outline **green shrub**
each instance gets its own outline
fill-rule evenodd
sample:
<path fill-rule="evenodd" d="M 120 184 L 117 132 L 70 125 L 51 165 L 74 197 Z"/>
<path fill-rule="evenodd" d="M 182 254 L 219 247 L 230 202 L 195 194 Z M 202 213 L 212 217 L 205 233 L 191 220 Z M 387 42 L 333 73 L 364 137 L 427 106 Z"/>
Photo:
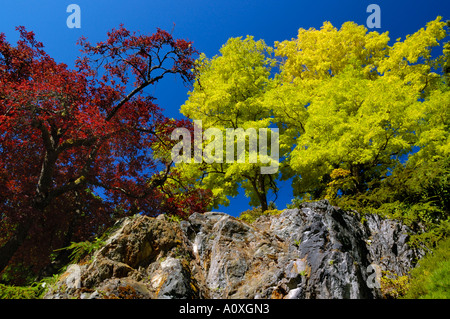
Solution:
<path fill-rule="evenodd" d="M 389 299 L 397 299 L 403 297 L 406 293 L 409 287 L 409 278 L 406 274 L 402 276 L 389 271 L 383 271 L 382 276 L 380 280 L 381 288 L 381 292 L 384 298 Z"/>
<path fill-rule="evenodd" d="M 168 221 L 171 222 L 176 223 L 180 223 L 183 219 L 183 218 L 177 215 L 170 215 L 168 216 L 167 217 Z"/>
<path fill-rule="evenodd" d="M 59 275 L 56 274 L 51 277 L 47 277 L 38 282 L 34 282 L 28 286 L 20 286 L 8 285 L 0 284 L 0 299 L 42 299 L 48 289 L 54 286 L 59 279 Z"/>
<path fill-rule="evenodd" d="M 37 285 L 35 285 L 28 287 L 9 286 L 1 284 L 0 285 L 0 299 L 38 299 L 42 292 L 43 288 L 41 288 Z"/>
<path fill-rule="evenodd" d="M 255 207 L 246 211 L 242 212 L 238 218 L 239 219 L 248 223 L 252 223 L 261 216 L 265 215 L 268 216 L 273 215 L 277 215 L 281 213 L 281 211 L 277 209 L 275 205 L 272 201 L 269 205 L 269 209 L 264 212 L 263 213 L 261 207 Z"/>
<path fill-rule="evenodd" d="M 434 160 L 416 163 L 409 163 L 399 165 L 381 180 L 376 180 L 370 184 L 365 192 L 353 194 L 345 192 L 346 188 L 339 188 L 342 194 L 330 199 L 331 204 L 339 207 L 345 211 L 356 210 L 363 216 L 367 214 L 377 214 L 390 219 L 396 219 L 410 227 L 419 234 L 411 237 L 411 244 L 416 247 L 432 249 L 441 239 L 450 236 L 450 159 L 445 157 Z M 333 183 L 330 192 L 334 194 L 339 183 Z M 338 180 L 343 182 L 342 178 Z"/>
<path fill-rule="evenodd" d="M 411 275 L 409 288 L 404 298 L 411 299 L 450 299 L 450 237 L 442 240 L 433 251 L 419 261 L 419 265 L 411 271 Z"/>

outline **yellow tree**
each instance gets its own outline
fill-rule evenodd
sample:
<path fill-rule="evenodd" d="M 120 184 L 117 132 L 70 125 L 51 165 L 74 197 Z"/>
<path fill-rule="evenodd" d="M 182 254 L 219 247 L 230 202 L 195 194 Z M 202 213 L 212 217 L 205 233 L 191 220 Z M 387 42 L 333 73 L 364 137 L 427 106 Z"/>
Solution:
<path fill-rule="evenodd" d="M 193 89 L 189 94 L 189 98 L 181 108 L 181 112 L 191 119 L 201 124 L 201 159 L 194 158 L 178 164 L 178 169 L 191 177 L 201 167 L 204 175 L 197 177 L 201 186 L 212 190 L 217 204 L 225 204 L 229 202 L 228 197 L 237 195 L 239 185 L 243 188 L 253 206 L 261 206 L 263 211 L 267 210 L 268 204 L 267 196 L 270 191 L 277 192 L 275 181 L 278 175 L 278 154 L 276 150 L 278 144 L 267 143 L 276 137 L 269 128 L 272 121 L 271 111 L 264 103 L 264 94 L 272 85 L 270 74 L 274 61 L 270 56 L 272 49 L 261 40 L 257 41 L 252 36 L 244 38 L 231 38 L 220 50 L 220 54 L 210 59 L 202 54 L 197 62 L 197 78 Z M 261 143 L 266 140 L 265 148 Z"/>
<path fill-rule="evenodd" d="M 265 95 L 265 104 L 273 110 L 274 118 L 283 130 L 280 134 L 280 150 L 290 151 L 287 168 L 284 173 L 286 177 L 295 176 L 294 187 L 297 194 L 310 194 L 315 198 L 325 197 L 327 185 L 338 185 L 332 182 L 332 175 L 345 179 L 345 193 L 360 193 L 365 191 L 391 171 L 400 162 L 400 158 L 411 152 L 416 145 L 421 150 L 414 156 L 418 162 L 421 157 L 439 156 L 444 158 L 449 152 L 449 92 L 442 89 L 443 77 L 436 73 L 444 61 L 443 56 L 433 58 L 431 50 L 440 45 L 440 41 L 446 37 L 445 23 L 439 17 L 424 28 L 390 46 L 388 33 L 369 32 L 365 27 L 351 22 L 344 23 L 339 30 L 326 21 L 320 29 L 300 29 L 297 38 L 275 44 L 275 53 L 282 63 L 277 86 Z M 344 178 L 341 172 L 347 172 Z"/>

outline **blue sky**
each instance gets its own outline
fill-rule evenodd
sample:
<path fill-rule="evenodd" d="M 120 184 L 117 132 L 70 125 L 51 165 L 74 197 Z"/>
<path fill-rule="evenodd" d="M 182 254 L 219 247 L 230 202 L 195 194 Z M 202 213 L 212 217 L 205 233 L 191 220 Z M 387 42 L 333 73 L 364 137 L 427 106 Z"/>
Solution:
<path fill-rule="evenodd" d="M 389 31 L 391 40 L 413 33 L 439 15 L 450 20 L 450 0 L 409 1 L 405 0 L 318 0 L 314 1 L 288 0 L 267 1 L 263 0 L 208 0 L 129 0 L 125 1 L 103 0 L 13 0 L 0 0 L 0 32 L 5 32 L 8 42 L 15 42 L 18 37 L 15 27 L 21 25 L 36 33 L 37 39 L 44 43 L 47 52 L 59 62 L 63 62 L 72 67 L 79 52 L 76 42 L 81 35 L 86 36 L 92 43 L 106 39 L 106 32 L 122 23 L 130 30 L 138 30 L 144 33 L 153 33 L 157 27 L 173 32 L 175 38 L 185 38 L 193 41 L 196 48 L 210 57 L 216 55 L 221 46 L 231 37 L 252 35 L 257 39 L 264 39 L 268 45 L 273 45 L 274 41 L 281 41 L 295 37 L 299 28 L 319 28 L 324 21 L 329 21 L 338 28 L 344 21 L 353 21 L 364 26 L 369 15 L 366 11 L 368 4 L 378 4 L 381 9 L 381 29 L 373 29 L 379 32 Z M 167 116 L 180 118 L 179 109 L 186 99 L 188 90 L 180 79 L 169 78 L 161 82 L 152 92 L 158 100 L 158 104 L 164 109 Z M 65 11 L 70 4 L 78 4 L 81 9 L 81 29 L 71 29 L 67 27 L 66 21 L 69 14 Z M 248 200 L 242 195 L 232 200 L 229 207 L 219 210 L 235 215 L 248 208 Z M 292 191 L 288 183 L 282 183 L 277 204 L 280 209 L 292 200 Z"/>

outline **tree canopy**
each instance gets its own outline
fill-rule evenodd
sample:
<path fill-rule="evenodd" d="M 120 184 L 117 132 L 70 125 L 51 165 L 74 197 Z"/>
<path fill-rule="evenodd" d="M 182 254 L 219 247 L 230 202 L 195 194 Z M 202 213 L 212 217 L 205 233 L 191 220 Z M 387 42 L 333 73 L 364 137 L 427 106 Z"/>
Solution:
<path fill-rule="evenodd" d="M 344 23 L 339 30 L 326 22 L 320 30 L 300 30 L 297 39 L 277 43 L 275 53 L 283 58 L 280 84 L 273 92 L 273 110 L 278 122 L 295 128 L 286 131 L 288 141 L 295 139 L 295 147 L 290 154 L 289 166 L 297 177 L 295 191 L 299 194 L 308 192 L 320 197 L 330 180 L 330 174 L 336 169 L 346 170 L 353 181 L 346 191 L 363 192 L 369 187 L 368 183 L 384 176 L 406 155 L 412 152 L 415 146 L 421 150 L 413 157 L 417 158 L 428 152 L 445 158 L 449 152 L 448 127 L 448 92 L 442 90 L 442 78 L 436 72 L 443 56 L 432 58 L 432 49 L 446 36 L 445 23 L 437 19 L 403 41 L 399 38 L 392 46 L 388 45 L 389 38 L 387 33 L 367 32 L 366 28 L 350 22 Z M 433 121 L 445 121 L 439 124 Z"/>

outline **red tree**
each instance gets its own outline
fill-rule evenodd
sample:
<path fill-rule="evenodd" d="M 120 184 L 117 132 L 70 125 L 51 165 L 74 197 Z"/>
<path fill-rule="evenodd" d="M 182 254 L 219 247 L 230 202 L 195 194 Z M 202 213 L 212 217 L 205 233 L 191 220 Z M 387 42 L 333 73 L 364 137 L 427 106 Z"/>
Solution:
<path fill-rule="evenodd" d="M 159 29 L 151 36 L 133 33 L 121 27 L 108 33 L 107 41 L 92 45 L 84 38 L 80 39 L 83 55 L 77 60 L 75 70 L 71 70 L 64 64 L 57 63 L 46 54 L 41 43 L 36 41 L 34 34 L 19 26 L 20 39 L 15 47 L 6 42 L 4 34 L 0 34 L 0 232 L 0 272 L 9 264 L 30 263 L 38 269 L 49 261 L 45 258 L 52 250 L 89 236 L 110 224 L 118 216 L 135 213 L 156 214 L 165 209 L 172 209 L 171 213 L 181 213 L 180 206 L 192 203 L 192 209 L 202 210 L 206 207 L 198 202 L 196 190 L 190 189 L 177 205 L 162 187 L 171 174 L 171 161 L 155 160 L 155 147 L 169 146 L 168 134 L 175 127 L 186 123 L 165 118 L 151 95 L 145 94 L 145 88 L 155 84 L 168 74 L 176 74 L 189 83 L 193 78 L 192 70 L 196 53 L 190 42 L 175 39 L 168 33 Z M 94 190 L 103 192 L 102 198 L 94 195 Z"/>

